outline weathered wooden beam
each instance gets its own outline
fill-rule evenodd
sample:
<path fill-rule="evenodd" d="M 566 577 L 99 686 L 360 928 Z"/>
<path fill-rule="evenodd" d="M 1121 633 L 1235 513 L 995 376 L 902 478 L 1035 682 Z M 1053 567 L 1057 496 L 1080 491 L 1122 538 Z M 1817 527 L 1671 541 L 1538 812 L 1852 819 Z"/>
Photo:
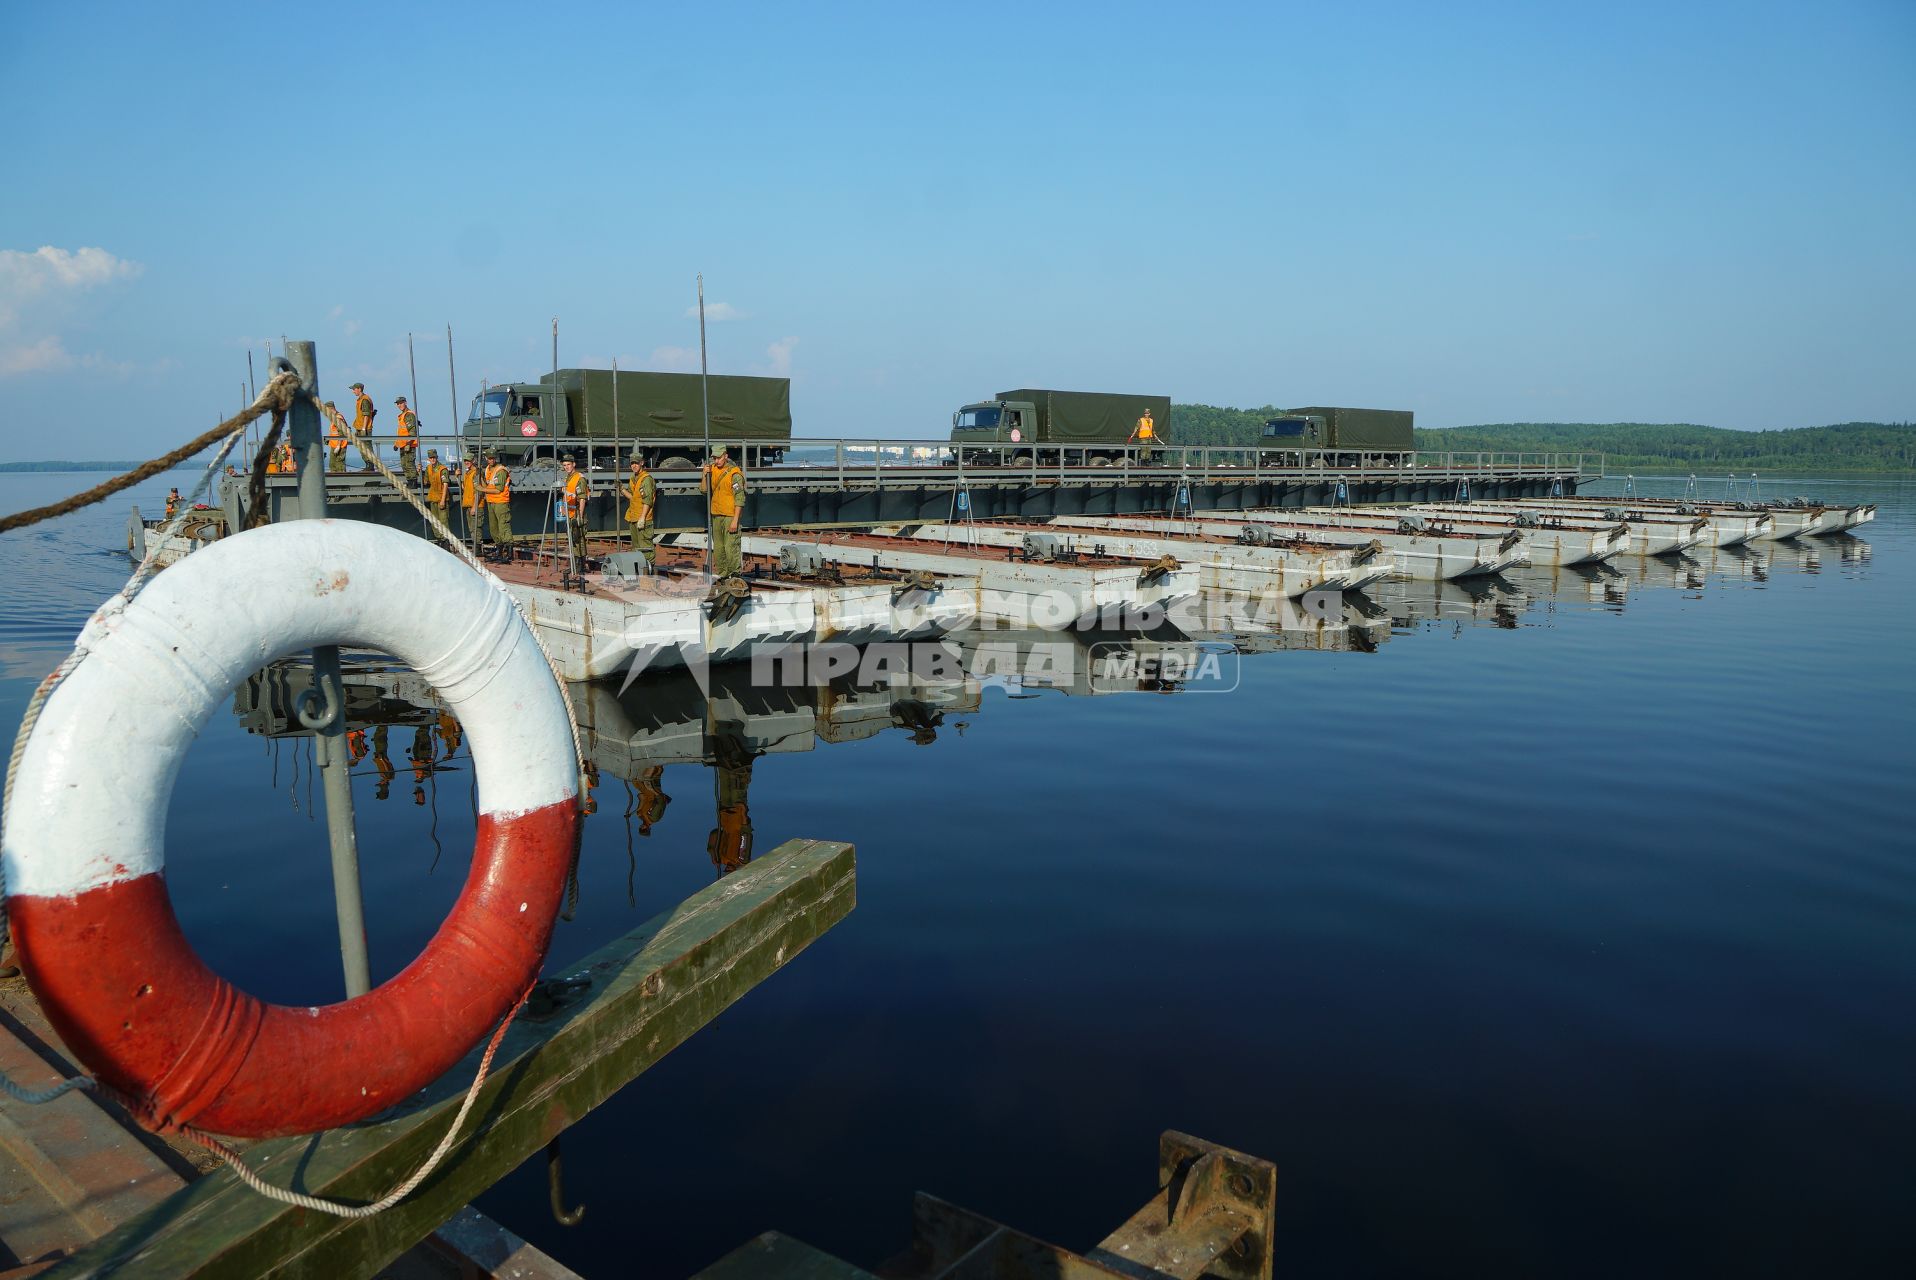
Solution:
<path fill-rule="evenodd" d="M 127 1272 L 145 1277 L 369 1276 L 455 1214 L 460 1208 L 685 1040 L 848 914 L 855 902 L 854 852 L 846 843 L 790 841 L 606 947 L 566 973 L 590 979 L 576 999 L 543 1013 L 530 1005 L 511 1026 L 461 1139 L 439 1168 L 405 1201 L 370 1220 L 350 1221 L 281 1204 L 246 1189 L 226 1169 L 202 1179 L 45 1273 L 50 1278 Z M 417 1168 L 442 1137 L 477 1069 L 477 1052 L 407 1107 L 379 1122 L 253 1146 L 246 1158 L 268 1181 L 329 1198 L 364 1203 L 382 1195 Z"/>

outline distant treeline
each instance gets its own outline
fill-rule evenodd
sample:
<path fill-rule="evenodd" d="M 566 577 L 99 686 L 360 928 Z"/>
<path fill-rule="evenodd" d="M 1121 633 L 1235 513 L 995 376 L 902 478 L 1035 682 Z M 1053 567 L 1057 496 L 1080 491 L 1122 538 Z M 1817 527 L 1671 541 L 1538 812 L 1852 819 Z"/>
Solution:
<path fill-rule="evenodd" d="M 1745 431 L 1689 424 L 1643 424 L 1505 423 L 1415 431 L 1419 449 L 1465 451 L 1589 452 L 1606 454 L 1609 468 L 1667 466 L 1701 471 L 1742 469 L 1878 471 L 1916 469 L 1916 423 L 1853 423 L 1764 431 Z M 1283 412 L 1276 407 L 1241 409 L 1175 404 L 1168 441 L 1180 444 L 1253 444 L 1260 436 L 1264 419 Z"/>
<path fill-rule="evenodd" d="M 141 465 L 146 460 L 108 461 L 89 461 L 51 460 L 45 461 L 0 462 L 0 473 L 31 472 L 125 472 Z"/>

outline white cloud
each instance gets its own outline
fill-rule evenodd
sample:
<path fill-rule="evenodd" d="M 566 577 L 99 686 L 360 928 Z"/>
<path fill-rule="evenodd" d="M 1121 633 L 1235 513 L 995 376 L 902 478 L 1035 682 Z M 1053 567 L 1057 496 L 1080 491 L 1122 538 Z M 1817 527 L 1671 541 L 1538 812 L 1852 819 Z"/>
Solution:
<path fill-rule="evenodd" d="M 347 337 L 354 336 L 359 330 L 361 326 L 359 321 L 355 319 L 349 319 L 344 322 L 342 326 L 342 330 Z"/>
<path fill-rule="evenodd" d="M 0 377 L 56 371 L 70 367 L 74 362 L 58 335 L 48 335 L 35 342 L 25 345 L 0 347 Z"/>
<path fill-rule="evenodd" d="M 699 367 L 699 352 L 697 348 L 670 346 L 660 346 L 653 349 L 649 358 L 648 367 L 660 371 L 696 371 Z"/>
<path fill-rule="evenodd" d="M 800 340 L 794 336 L 780 339 L 770 344 L 767 348 L 768 367 L 772 376 L 787 377 L 791 374 L 793 350 Z"/>
<path fill-rule="evenodd" d="M 720 301 L 706 303 L 705 314 L 707 320 L 714 323 L 748 318 L 744 312 L 728 303 Z M 697 304 L 686 309 L 685 318 L 696 319 L 699 313 Z"/>
<path fill-rule="evenodd" d="M 44 245 L 35 251 L 0 250 L 0 377 L 63 370 L 77 363 L 53 328 L 78 295 L 105 284 L 137 277 L 144 268 L 95 246 L 70 250 Z M 78 364 L 96 361 L 99 357 L 80 357 Z"/>
<path fill-rule="evenodd" d="M 140 264 L 121 259 L 101 248 L 85 247 L 71 251 L 52 246 L 43 246 L 36 251 L 0 250 L 0 297 L 18 301 L 51 289 L 84 290 L 119 279 L 135 278 L 143 269 Z"/>

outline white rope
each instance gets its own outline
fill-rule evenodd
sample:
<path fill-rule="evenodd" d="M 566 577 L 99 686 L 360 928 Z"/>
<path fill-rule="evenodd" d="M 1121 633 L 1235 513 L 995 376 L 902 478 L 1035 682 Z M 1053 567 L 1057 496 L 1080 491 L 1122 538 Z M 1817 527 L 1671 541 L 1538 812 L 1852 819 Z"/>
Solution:
<path fill-rule="evenodd" d="M 73 1090 L 91 1090 L 97 1084 L 91 1076 L 82 1075 L 65 1079 L 46 1089 L 38 1091 L 26 1090 L 4 1075 L 0 1073 L 0 1089 L 18 1101 L 30 1105 L 41 1105 L 52 1101 Z"/>
<path fill-rule="evenodd" d="M 564 677 L 524 606 L 500 578 L 460 541 L 408 484 L 379 457 L 376 448 L 356 434 L 353 439 L 362 455 L 441 537 L 458 557 L 502 593 L 522 620 L 552 674 L 567 717 L 579 779 L 585 777 L 585 755 L 576 712 Z M 344 415 L 333 409 L 332 416 L 344 423 Z M 584 789 L 581 784 L 579 798 L 581 806 L 585 803 Z"/>
<path fill-rule="evenodd" d="M 272 1185 L 246 1164 L 240 1154 L 216 1138 L 184 1125 L 181 1134 L 222 1160 L 248 1188 L 272 1200 L 349 1219 L 367 1219 L 399 1203 L 430 1175 L 454 1144 L 480 1092 L 502 1038 L 524 1000 L 525 996 L 509 1010 L 490 1040 L 475 1077 L 449 1130 L 423 1164 L 407 1179 L 378 1200 L 367 1205 L 350 1205 Z"/>
<path fill-rule="evenodd" d="M 62 664 L 39 684 L 28 704 L 10 754 L 0 806 L 5 815 L 12 812 L 15 776 L 46 699 L 89 653 L 86 638 L 97 625 L 123 611 L 157 570 L 157 556 L 167 541 L 180 528 L 229 455 L 245 434 L 250 418 L 226 437 L 190 492 L 161 527 L 160 534 L 122 588 L 94 611 Z M 297 376 L 289 372 L 275 376 L 261 392 L 251 410 L 281 409 L 297 382 Z M 10 917 L 0 909 L 0 947 L 10 942 Z M 7 900 L 4 861 L 0 861 L 0 905 Z"/>

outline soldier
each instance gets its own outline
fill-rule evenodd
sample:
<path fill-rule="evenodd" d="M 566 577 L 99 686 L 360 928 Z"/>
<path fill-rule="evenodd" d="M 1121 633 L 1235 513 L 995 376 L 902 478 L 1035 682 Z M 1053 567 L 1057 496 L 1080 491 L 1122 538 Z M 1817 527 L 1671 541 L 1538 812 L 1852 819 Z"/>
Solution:
<path fill-rule="evenodd" d="M 630 462 L 630 483 L 620 488 L 620 494 L 628 500 L 625 514 L 632 549 L 641 551 L 648 566 L 656 566 L 655 518 L 657 489 L 656 480 L 649 471 L 642 453 L 635 451 Z"/>
<path fill-rule="evenodd" d="M 477 543 L 483 543 L 483 531 L 478 490 L 479 470 L 476 454 L 469 453 L 460 470 L 461 504 L 467 538 Z"/>
<path fill-rule="evenodd" d="M 297 474 L 297 463 L 294 449 L 290 439 L 284 439 L 277 448 L 279 474 Z"/>
<path fill-rule="evenodd" d="M 663 816 L 672 798 L 662 790 L 663 765 L 653 765 L 643 770 L 637 781 L 637 791 L 635 811 L 640 820 L 640 835 L 649 835 L 652 828 Z"/>
<path fill-rule="evenodd" d="M 364 383 L 356 382 L 350 385 L 356 396 L 355 415 L 352 425 L 353 430 L 364 442 L 371 435 L 373 423 L 377 411 L 372 398 L 366 393 Z M 370 463 L 363 470 L 372 470 Z"/>
<path fill-rule="evenodd" d="M 418 473 L 417 455 L 419 422 L 417 416 L 408 405 L 406 396 L 399 396 L 395 402 L 397 413 L 397 448 L 405 477 L 410 482 L 416 484 L 419 478 Z"/>
<path fill-rule="evenodd" d="M 332 401 L 326 401 L 324 406 L 330 423 L 328 443 L 329 456 L 327 469 L 329 473 L 343 473 L 346 469 L 346 453 L 349 445 L 346 422 Z"/>
<path fill-rule="evenodd" d="M 745 502 L 746 487 L 742 471 L 730 460 L 727 445 L 715 447 L 712 460 L 704 469 L 701 480 L 701 491 L 708 494 L 709 530 L 712 552 L 712 574 L 716 579 L 736 575 L 742 567 L 739 534 L 740 522 Z"/>
<path fill-rule="evenodd" d="M 753 762 L 758 754 L 746 744 L 736 725 L 720 724 L 713 738 L 713 767 L 716 807 L 716 824 L 708 836 L 708 850 L 718 879 L 735 872 L 752 860 L 754 831 L 749 812 L 749 795 Z"/>
<path fill-rule="evenodd" d="M 396 770 L 389 754 L 389 727 L 380 723 L 372 730 L 372 756 L 377 776 L 375 799 L 383 801 L 389 798 L 390 787 L 396 775 Z"/>
<path fill-rule="evenodd" d="M 575 458 L 568 454 L 562 461 L 562 480 L 561 507 L 567 527 L 571 573 L 582 574 L 585 566 L 587 523 L 587 504 L 589 497 L 589 482 L 587 476 L 578 470 Z"/>
<path fill-rule="evenodd" d="M 169 520 L 175 516 L 181 504 L 181 496 L 177 487 L 172 487 L 165 503 L 165 517 Z"/>
<path fill-rule="evenodd" d="M 1150 462 L 1154 455 L 1152 445 L 1156 436 L 1156 429 L 1151 410 L 1147 407 L 1137 421 L 1129 441 L 1140 445 L 1139 458 L 1141 462 Z"/>
<path fill-rule="evenodd" d="M 427 451 L 427 464 L 425 470 L 427 489 L 427 501 L 436 518 L 449 529 L 448 490 L 450 478 L 448 468 L 441 463 L 436 448 Z"/>
<path fill-rule="evenodd" d="M 510 502 L 511 486 L 509 470 L 500 463 L 495 449 L 488 449 L 485 455 L 487 464 L 478 486 L 486 504 L 488 531 L 491 539 L 495 544 L 494 559 L 510 560 L 512 552 L 512 536 Z"/>

